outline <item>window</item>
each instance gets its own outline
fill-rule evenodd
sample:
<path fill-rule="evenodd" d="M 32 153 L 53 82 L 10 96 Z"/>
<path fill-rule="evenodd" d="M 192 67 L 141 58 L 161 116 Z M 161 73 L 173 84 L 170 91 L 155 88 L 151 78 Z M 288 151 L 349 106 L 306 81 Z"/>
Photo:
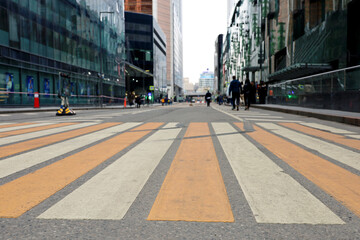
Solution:
<path fill-rule="evenodd" d="M 310 0 L 309 14 L 310 18 L 310 27 L 312 28 L 318 25 L 324 20 L 325 16 L 325 0 Z"/>

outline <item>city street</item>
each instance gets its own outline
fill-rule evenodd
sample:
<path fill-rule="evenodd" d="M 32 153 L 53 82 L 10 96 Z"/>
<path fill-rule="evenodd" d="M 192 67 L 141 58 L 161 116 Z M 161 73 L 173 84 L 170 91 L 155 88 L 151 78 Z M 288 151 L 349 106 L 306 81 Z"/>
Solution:
<path fill-rule="evenodd" d="M 74 116 L 55 116 L 55 112 L 40 112 L 0 114 L 0 239 L 360 239 L 360 127 L 255 108 L 245 111 L 243 106 L 239 111 L 234 111 L 228 106 L 180 103 L 169 106 L 155 106 L 130 109 L 81 110 Z"/>

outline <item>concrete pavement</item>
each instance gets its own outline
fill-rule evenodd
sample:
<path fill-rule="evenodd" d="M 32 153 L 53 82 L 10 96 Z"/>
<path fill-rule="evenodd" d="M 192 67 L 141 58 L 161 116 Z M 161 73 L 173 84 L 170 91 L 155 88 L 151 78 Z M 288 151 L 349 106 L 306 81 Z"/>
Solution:
<path fill-rule="evenodd" d="M 358 126 L 360 126 L 360 112 L 352 112 L 336 110 L 322 109 L 306 108 L 302 107 L 281 105 L 271 104 L 266 104 L 262 105 L 258 104 L 251 105 L 252 108 L 257 108 L 266 110 L 275 111 L 298 115 L 316 118 L 330 121 L 343 123 Z M 38 108 L 26 107 L 16 108 L 0 107 L 0 117 L 2 113 L 3 114 L 19 113 L 36 112 L 49 112 L 58 110 L 58 107 L 44 107 Z M 119 105 L 115 106 L 105 106 L 101 108 L 98 106 L 74 106 L 72 109 L 76 111 L 79 110 L 92 110 L 115 109 L 124 109 L 124 105 Z M 160 106 L 160 104 L 154 104 L 150 106 Z M 136 108 L 128 106 L 125 108 Z M 141 107 L 149 107 L 145 105 Z"/>

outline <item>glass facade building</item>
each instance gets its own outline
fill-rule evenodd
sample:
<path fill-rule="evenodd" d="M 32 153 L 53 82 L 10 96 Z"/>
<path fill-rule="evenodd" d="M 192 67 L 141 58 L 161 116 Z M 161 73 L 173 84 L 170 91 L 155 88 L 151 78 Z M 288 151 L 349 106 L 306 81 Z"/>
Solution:
<path fill-rule="evenodd" d="M 125 39 L 124 6 L 124 0 L 0 0 L 0 106 L 9 105 L 33 105 L 34 92 L 40 92 L 40 105 L 55 105 L 60 104 L 56 94 L 62 84 L 70 86 L 71 91 L 70 104 L 93 104 L 99 100 L 100 95 L 104 96 L 104 103 L 111 103 L 125 97 Z M 60 77 L 60 73 L 66 74 L 68 78 Z"/>
<path fill-rule="evenodd" d="M 125 10 L 127 11 L 147 14 L 151 14 L 156 20 L 165 34 L 167 40 L 166 44 L 167 66 L 167 71 L 166 75 L 167 81 L 167 95 L 170 97 L 182 95 L 183 89 L 183 61 L 182 28 L 182 0 L 125 0 Z"/>
<path fill-rule="evenodd" d="M 129 12 L 125 12 L 126 39 L 127 55 L 127 59 L 128 63 L 138 67 L 140 71 L 128 71 L 127 80 L 127 88 L 129 92 L 135 92 L 135 94 L 145 95 L 151 91 L 154 95 L 154 99 L 158 99 L 162 93 L 163 97 L 166 93 L 166 39 L 165 35 L 152 15 Z M 154 86 L 154 90 L 150 90 L 150 86 Z M 141 70 L 146 72 L 141 73 Z"/>

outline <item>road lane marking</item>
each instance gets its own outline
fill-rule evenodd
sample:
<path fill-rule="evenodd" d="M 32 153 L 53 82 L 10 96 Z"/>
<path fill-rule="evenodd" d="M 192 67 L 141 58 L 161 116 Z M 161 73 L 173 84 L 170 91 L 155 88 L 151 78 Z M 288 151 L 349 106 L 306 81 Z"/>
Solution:
<path fill-rule="evenodd" d="M 1 128 L 13 128 L 13 127 L 15 128 L 21 126 L 33 125 L 35 123 L 18 123 L 14 124 L 6 123 L 2 123 L 4 124 L 0 124 L 0 131 L 7 131 L 6 129 L 4 130 Z"/>
<path fill-rule="evenodd" d="M 234 115 L 220 109 L 216 107 L 211 107 L 214 109 L 227 115 L 236 119 L 241 122 L 244 122 L 244 119 L 239 117 L 235 116 Z"/>
<path fill-rule="evenodd" d="M 333 159 L 349 166 L 360 171 L 360 154 L 355 152 L 324 141 L 319 139 L 314 138 L 306 135 L 280 126 L 275 124 L 269 123 L 258 123 L 258 125 L 277 134 L 287 138 L 304 146 L 310 149 L 316 150 L 320 153 Z"/>
<path fill-rule="evenodd" d="M 358 139 L 360 139 L 360 135 L 347 135 L 347 137 Z"/>
<path fill-rule="evenodd" d="M 148 138 L 96 175 L 52 207 L 38 217 L 48 219 L 96 219 L 121 220 L 125 215 L 146 183 L 150 176 L 172 144 L 181 130 L 181 128 L 173 128 L 168 124 Z"/>
<path fill-rule="evenodd" d="M 213 127 L 222 147 L 248 202 L 257 222 L 260 223 L 302 224 L 343 224 L 344 222 L 289 175 L 284 173 L 282 169 L 243 136 L 228 123 L 212 123 Z M 238 128 L 242 129 L 241 124 Z"/>
<path fill-rule="evenodd" d="M 327 140 L 344 145 L 353 148 L 360 150 L 360 141 L 355 139 L 348 139 L 340 135 L 334 134 L 311 128 L 297 124 L 291 123 L 282 123 L 281 125 L 307 134 L 310 135 Z"/>
<path fill-rule="evenodd" d="M 246 120 L 251 121 L 261 121 L 259 122 L 263 121 L 276 122 L 294 122 L 298 123 L 302 121 L 294 120 L 287 120 L 273 119 L 255 118 L 246 118 Z"/>
<path fill-rule="evenodd" d="M 7 218 L 15 218 L 20 216 L 52 195 L 91 170 L 117 153 L 121 151 L 149 133 L 163 124 L 161 123 L 147 123 L 148 131 L 131 131 L 123 133 L 80 152 L 56 162 L 50 165 L 5 184 L 0 187 L 0 217 Z"/>
<path fill-rule="evenodd" d="M 318 129 L 327 131 L 338 134 L 348 134 L 355 133 L 346 130 L 340 129 L 333 127 L 332 127 L 325 125 L 316 123 L 312 123 L 302 122 L 301 124 L 309 127 Z"/>
<path fill-rule="evenodd" d="M 7 125 L 11 127 L 1 128 L 0 129 L 0 136 L 3 133 L 17 130 L 26 129 L 30 129 L 34 127 L 46 126 L 47 125 L 54 124 L 54 122 L 42 122 L 44 123 L 39 122 L 35 123 L 35 122 L 33 123 L 26 123 L 23 125 L 14 126 L 12 125 Z M 17 125 L 16 123 L 15 125 Z"/>
<path fill-rule="evenodd" d="M 360 177 L 336 165 L 300 148 L 297 146 L 256 126 L 254 126 L 255 131 L 247 134 L 252 138 L 288 164 L 319 187 L 332 196 L 358 216 L 360 216 Z"/>
<path fill-rule="evenodd" d="M 148 217 L 148 220 L 161 221 L 184 221 L 207 222 L 234 222 L 234 219 L 226 190 L 221 173 L 218 161 L 210 134 L 209 128 L 207 123 L 190 123 L 190 124 L 173 161 Z"/>
<path fill-rule="evenodd" d="M 69 122 L 71 123 L 66 123 L 48 124 L 41 124 L 45 126 L 34 126 L 30 128 L 13 130 L 0 133 L 0 138 L 2 138 L 17 135 L 29 133 L 36 132 L 44 130 L 56 128 L 65 126 L 74 125 L 77 123 L 73 123 Z"/>
<path fill-rule="evenodd" d="M 92 126 L 95 123 L 83 123 L 79 124 L 61 128 L 62 129 L 54 129 L 58 132 L 61 130 L 72 130 L 67 132 L 64 132 L 52 135 L 26 141 L 13 144 L 0 147 L 0 158 L 6 157 L 15 154 L 42 147 L 48 145 L 82 135 L 99 130 L 116 125 L 118 123 L 109 123 L 99 124 Z M 35 137 L 34 135 L 31 135 L 31 139 Z M 73 130 L 75 128 L 81 128 L 79 129 Z"/>
<path fill-rule="evenodd" d="M 5 159 L 0 161 L 0 179 L 14 173 L 25 169 L 33 166 L 40 163 L 47 161 L 60 155 L 62 155 L 85 146 L 100 140 L 106 138 L 124 131 L 137 126 L 141 123 L 125 123 L 120 125 L 101 130 L 97 132 L 87 134 L 87 135 L 76 137 L 75 138 L 39 149 L 25 153 L 11 157 Z"/>

